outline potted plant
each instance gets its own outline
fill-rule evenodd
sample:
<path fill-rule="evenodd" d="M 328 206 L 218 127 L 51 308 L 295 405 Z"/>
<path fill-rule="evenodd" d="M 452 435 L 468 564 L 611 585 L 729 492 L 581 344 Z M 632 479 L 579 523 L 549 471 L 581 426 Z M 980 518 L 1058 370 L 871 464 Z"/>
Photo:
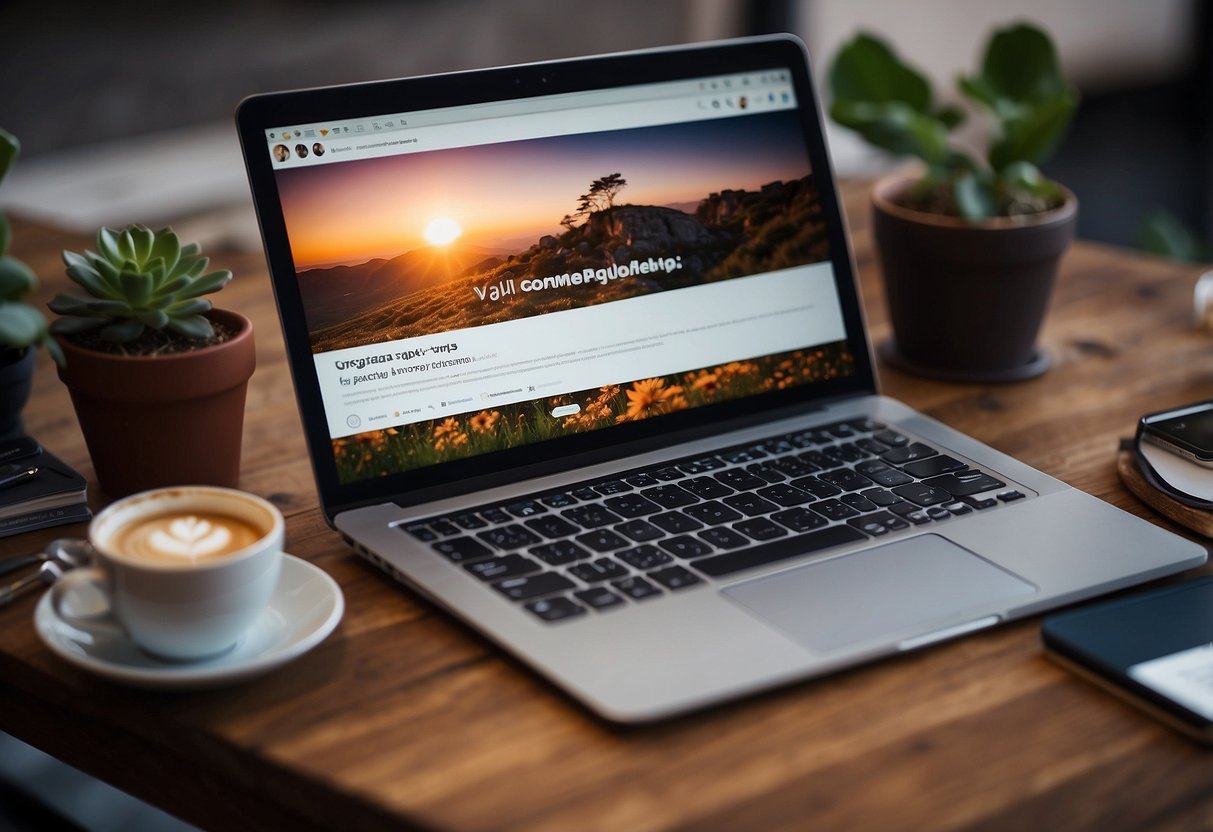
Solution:
<path fill-rule="evenodd" d="M 990 115 L 990 135 L 983 159 L 961 150 L 949 136 L 964 120 L 964 112 L 953 106 L 936 107 L 929 82 L 877 38 L 862 33 L 841 50 L 830 69 L 831 117 L 891 154 L 917 156 L 924 168 L 918 176 L 887 176 L 872 189 L 874 235 L 883 270 L 894 337 L 880 352 L 893 365 L 931 377 L 970 381 L 1006 381 L 1032 377 L 1048 369 L 1048 355 L 1037 347 L 1037 336 L 1046 311 L 1058 263 L 1073 236 L 1077 218 L 1075 195 L 1041 175 L 1037 165 L 1056 147 L 1079 100 L 1075 88 L 1064 79 L 1053 44 L 1044 31 L 1022 23 L 995 32 L 986 47 L 979 73 L 958 79 L 960 93 Z"/>
<path fill-rule="evenodd" d="M 12 232 L 7 217 L 0 211 L 0 439 L 12 438 L 23 433 L 21 414 L 30 394 L 36 347 L 45 346 L 57 362 L 63 360 L 57 345 L 49 336 L 46 321 L 40 312 L 22 299 L 38 285 L 36 277 L 27 264 L 7 254 Z M 0 182 L 4 178 L 19 153 L 19 141 L 7 132 L 0 128 Z"/>
<path fill-rule="evenodd" d="M 173 230 L 132 226 L 120 232 L 102 228 L 96 236 L 96 251 L 62 252 L 68 275 L 85 293 L 83 297 L 59 293 L 48 306 L 60 316 L 49 326 L 66 356 L 58 375 L 68 387 L 102 490 L 115 497 L 162 485 L 191 484 L 238 485 L 245 392 L 256 361 L 250 320 L 236 312 L 214 309 L 205 295 L 222 289 L 232 278 L 230 270 L 207 271 L 208 258 L 201 256 L 197 244 L 181 246 Z"/>

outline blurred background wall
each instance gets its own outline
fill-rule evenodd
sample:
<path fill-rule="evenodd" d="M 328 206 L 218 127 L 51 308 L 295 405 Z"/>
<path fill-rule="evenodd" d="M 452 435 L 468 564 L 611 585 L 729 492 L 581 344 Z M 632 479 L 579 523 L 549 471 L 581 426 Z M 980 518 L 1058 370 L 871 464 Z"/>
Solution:
<path fill-rule="evenodd" d="M 1213 85 L 1208 4 L 1199 0 L 762 0 L 618 0 L 607 3 L 559 3 L 548 0 L 214 0 L 199 4 L 141 0 L 112 4 L 67 0 L 9 0 L 0 11 L 0 76 L 7 80 L 0 98 L 0 123 L 23 141 L 23 159 L 0 195 L 0 203 L 90 230 L 101 223 L 156 222 L 191 216 L 204 234 L 226 235 L 245 245 L 256 244 L 230 115 L 239 99 L 254 92 L 469 68 L 772 31 L 794 31 L 808 41 L 820 78 L 838 46 L 861 28 L 885 36 L 903 56 L 931 74 L 944 97 L 954 97 L 954 76 L 975 66 L 986 35 L 995 26 L 1026 17 L 1047 27 L 1058 43 L 1064 66 L 1083 91 L 1084 101 L 1067 143 L 1047 169 L 1082 197 L 1081 236 L 1132 245 L 1144 214 L 1162 206 L 1205 237 L 1212 231 L 1209 114 Z M 830 130 L 837 167 L 845 175 L 872 175 L 886 164 L 843 131 Z"/>

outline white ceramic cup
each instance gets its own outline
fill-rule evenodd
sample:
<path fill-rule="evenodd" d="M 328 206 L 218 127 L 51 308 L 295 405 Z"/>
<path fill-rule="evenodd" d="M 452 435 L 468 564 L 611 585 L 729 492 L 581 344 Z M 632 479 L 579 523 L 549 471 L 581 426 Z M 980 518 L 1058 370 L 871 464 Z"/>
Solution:
<path fill-rule="evenodd" d="M 280 511 L 268 501 L 243 491 L 209 486 L 183 486 L 150 490 L 121 499 L 100 512 L 89 525 L 89 539 L 97 553 L 94 567 L 69 572 L 52 586 L 52 604 L 57 614 L 74 627 L 98 633 L 125 635 L 147 652 L 166 659 L 188 661 L 217 656 L 232 648 L 267 606 L 277 584 L 281 565 L 285 523 Z M 196 512 L 224 515 L 250 523 L 258 535 L 254 542 L 221 557 L 165 563 L 140 560 L 123 553 L 115 544 L 117 534 L 135 522 L 160 515 L 179 514 L 189 516 Z M 101 593 L 108 605 L 104 611 L 84 613 L 88 586 Z"/>

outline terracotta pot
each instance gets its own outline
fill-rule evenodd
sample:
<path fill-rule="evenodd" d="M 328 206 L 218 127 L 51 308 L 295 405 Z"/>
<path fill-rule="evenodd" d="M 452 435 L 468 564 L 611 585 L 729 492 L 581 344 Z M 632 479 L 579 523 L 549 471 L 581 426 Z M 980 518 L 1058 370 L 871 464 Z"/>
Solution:
<path fill-rule="evenodd" d="M 22 411 L 29 398 L 32 385 L 32 376 L 36 358 L 35 351 L 32 347 L 26 347 L 15 361 L 0 366 L 0 440 L 12 438 L 23 434 Z M 0 356 L 6 355 L 7 351 L 0 350 Z"/>
<path fill-rule="evenodd" d="M 895 340 L 881 347 L 882 357 L 901 369 L 929 377 L 972 382 L 1012 381 L 1032 377 L 1046 371 L 1050 357 L 1036 345 L 1060 259 L 1073 237 L 1077 219 L 1077 199 L 1068 190 L 1063 206 L 1040 214 L 1013 218 L 994 218 L 974 224 L 959 218 L 918 212 L 899 206 L 895 201 L 914 181 L 911 177 L 897 176 L 880 180 L 872 191 L 873 231 L 883 270 Z"/>
<path fill-rule="evenodd" d="M 233 339 L 195 351 L 157 356 L 122 356 L 89 351 L 60 338 L 67 362 L 58 372 L 68 387 L 101 489 L 113 498 L 160 486 L 196 484 L 236 487 L 239 479 L 243 417 L 247 384 L 256 363 L 251 321 L 236 312 L 215 309 L 206 316 L 237 331 Z"/>

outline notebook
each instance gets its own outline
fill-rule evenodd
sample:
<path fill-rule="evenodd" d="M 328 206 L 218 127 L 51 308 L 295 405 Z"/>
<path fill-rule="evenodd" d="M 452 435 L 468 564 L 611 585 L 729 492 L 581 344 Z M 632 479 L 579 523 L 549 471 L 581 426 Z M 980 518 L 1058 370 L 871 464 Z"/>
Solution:
<path fill-rule="evenodd" d="M 804 46 L 792 36 L 774 36 L 250 97 L 236 117 L 325 518 L 354 550 L 415 593 L 487 636 L 605 720 L 650 722 L 926 645 L 1204 563 L 1205 549 L 1076 490 L 879 393 L 847 239 Z"/>

